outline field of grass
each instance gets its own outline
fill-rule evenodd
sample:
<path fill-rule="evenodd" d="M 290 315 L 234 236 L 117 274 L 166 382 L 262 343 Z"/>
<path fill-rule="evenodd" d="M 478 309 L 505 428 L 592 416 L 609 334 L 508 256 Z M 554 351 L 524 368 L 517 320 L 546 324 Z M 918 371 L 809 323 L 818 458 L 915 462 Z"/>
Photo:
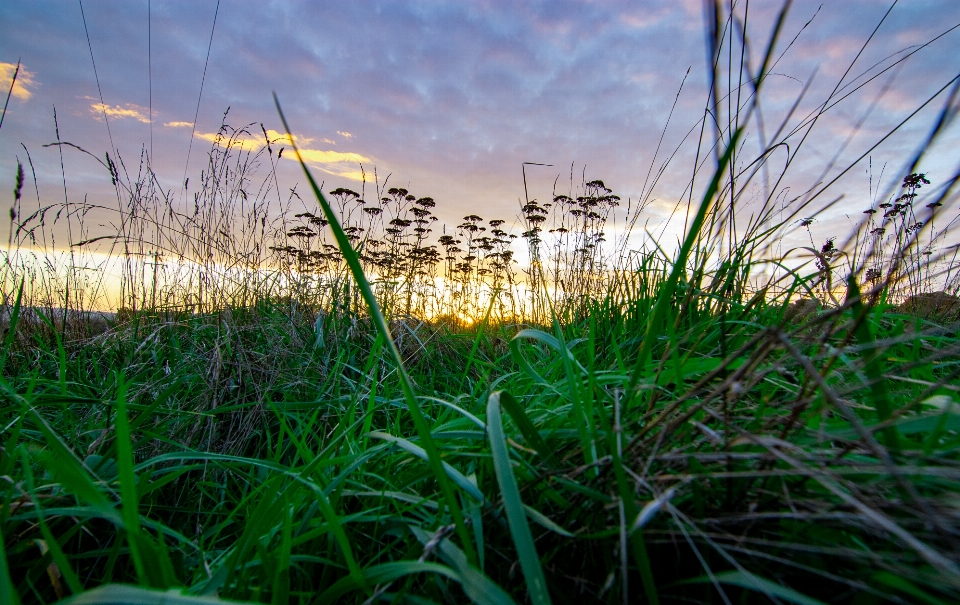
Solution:
<path fill-rule="evenodd" d="M 473 214 L 437 238 L 434 200 L 376 182 L 369 191 L 322 191 L 304 165 L 309 212 L 294 212 L 296 194 L 283 201 L 274 167 L 280 153 L 297 153 L 287 138 L 251 155 L 235 143 L 258 129 L 224 127 L 187 208 L 157 189 L 148 164 L 131 177 L 118 157 L 104 156 L 120 205 L 117 234 L 87 233 L 81 219 L 96 207 L 74 204 L 11 216 L 11 245 L 5 261 L 0 371 L 0 603 L 324 603 L 859 603 L 951 603 L 960 600 L 960 302 L 948 220 L 957 179 L 933 184 L 921 173 L 923 154 L 907 159 L 895 189 L 864 210 L 862 225 L 845 240 L 811 241 L 803 266 L 774 253 L 787 231 L 808 228 L 818 196 L 798 197 L 784 214 L 774 186 L 757 213 L 738 215 L 740 195 L 767 170 L 768 152 L 790 142 L 795 152 L 830 103 L 767 140 L 756 159 L 738 155 L 775 56 L 751 67 L 727 51 L 738 38 L 718 2 L 711 113 L 721 127 L 699 156 L 682 240 L 630 249 L 629 233 L 645 205 L 625 207 L 610 183 L 593 179 L 547 203 L 524 199 L 522 228 Z M 115 314 L 96 314 L 103 286 L 84 251 L 106 241 L 122 264 L 121 309 Z M 36 250 L 61 213 L 74 231 L 64 268 L 39 262 Z M 958 102 L 956 77 L 931 101 L 945 107 L 924 149 L 946 130 Z M 735 90 L 738 108 L 720 120 Z M 530 264 L 512 258 L 523 244 Z M 258 182 L 256 165 L 270 167 Z"/>

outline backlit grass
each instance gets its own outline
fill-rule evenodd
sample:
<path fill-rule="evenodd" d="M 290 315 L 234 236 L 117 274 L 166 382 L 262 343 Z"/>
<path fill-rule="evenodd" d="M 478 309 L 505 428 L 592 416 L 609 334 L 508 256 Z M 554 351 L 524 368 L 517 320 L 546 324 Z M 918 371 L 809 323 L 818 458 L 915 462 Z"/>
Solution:
<path fill-rule="evenodd" d="M 812 118 L 766 142 L 756 162 L 743 162 L 740 144 L 756 113 L 782 20 L 760 65 L 739 64 L 726 45 L 737 44 L 736 20 L 718 5 L 712 37 L 717 61 L 709 110 L 728 106 L 721 82 L 749 91 L 715 134 L 715 148 L 705 141 L 682 237 L 675 244 L 649 240 L 638 249 L 613 224 L 635 226 L 645 204 L 624 206 L 612 185 L 594 178 L 546 203 L 525 198 L 515 230 L 503 218 L 469 215 L 445 232 L 434 215 L 440 202 L 373 179 L 360 193 L 342 188 L 324 193 L 304 164 L 307 190 L 281 197 L 274 166 L 281 153 L 296 153 L 290 138 L 273 140 L 257 154 L 236 143 L 257 130 L 224 127 L 186 207 L 156 188 L 147 162 L 135 176 L 107 153 L 103 164 L 121 203 L 116 234 L 90 233 L 82 219 L 95 205 L 23 211 L 19 184 L 5 271 L 4 341 L 0 357 L 0 602 L 208 603 L 218 599 L 278 603 L 561 603 L 606 602 L 949 603 L 960 599 L 960 405 L 957 394 L 960 311 L 949 222 L 938 217 L 953 203 L 956 180 L 932 184 L 922 172 L 922 154 L 907 164 L 888 200 L 866 208 L 859 230 L 810 245 L 807 264 L 773 251 L 795 231 L 810 228 L 817 199 L 800 198 L 783 214 L 775 191 L 749 216 L 737 215 L 739 197 L 761 173 L 769 150 L 802 137 Z M 93 315 L 105 283 L 83 252 L 104 244 L 122 263 L 118 313 Z M 76 234 L 62 270 L 29 257 L 65 220 Z M 948 113 L 957 101 L 953 79 L 934 100 Z M 513 262 L 522 244 L 530 261 Z M 934 128 L 929 147 L 949 124 Z"/>

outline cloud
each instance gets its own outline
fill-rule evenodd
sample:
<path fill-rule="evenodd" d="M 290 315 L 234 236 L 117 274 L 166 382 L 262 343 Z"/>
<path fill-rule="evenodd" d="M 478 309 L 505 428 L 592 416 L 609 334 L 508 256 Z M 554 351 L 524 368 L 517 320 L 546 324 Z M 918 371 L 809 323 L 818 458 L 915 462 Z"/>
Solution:
<path fill-rule="evenodd" d="M 266 142 L 261 136 L 250 135 L 252 136 L 239 136 L 232 140 L 231 146 L 241 149 L 251 151 L 255 151 L 260 149 L 265 146 Z M 290 145 L 290 138 L 287 134 L 271 129 L 266 131 L 266 133 L 272 145 Z M 209 133 L 199 132 L 194 135 L 199 139 L 211 142 L 221 141 L 225 143 L 230 140 L 230 136 L 226 135 L 222 132 L 217 132 Z M 314 139 L 309 137 L 305 137 L 298 135 L 294 135 L 294 139 L 298 145 L 302 147 L 311 143 Z"/>
<path fill-rule="evenodd" d="M 316 139 L 299 135 L 293 135 L 293 139 L 298 146 L 300 155 L 304 162 L 327 173 L 358 181 L 363 181 L 363 172 L 356 166 L 361 163 L 374 163 L 371 159 L 358 153 L 329 150 L 314 149 L 307 146 Z M 255 152 L 264 147 L 266 142 L 262 137 L 253 136 L 236 138 L 232 143 L 233 149 Z M 266 134 L 272 145 L 279 145 L 290 146 L 290 137 L 285 133 L 281 133 L 275 130 L 269 129 Z M 197 138 L 211 142 L 219 141 L 224 142 L 226 138 L 222 133 L 196 133 Z M 296 154 L 291 150 L 281 158 L 293 161 L 297 160 Z M 331 142 L 323 138 L 321 142 Z"/>
<path fill-rule="evenodd" d="M 337 131 L 337 133 L 343 137 L 348 139 L 353 138 L 354 135 L 348 132 L 344 131 Z"/>
<path fill-rule="evenodd" d="M 300 155 L 304 162 L 331 174 L 357 181 L 362 181 L 364 177 L 362 171 L 358 170 L 356 165 L 362 163 L 372 163 L 372 159 L 357 153 L 315 149 L 308 147 L 315 139 L 299 135 L 292 135 L 298 147 Z M 266 132 L 272 143 L 290 144 L 290 137 L 286 134 L 270 129 Z M 291 160 L 297 160 L 296 155 L 291 153 L 282 157 Z M 349 138 L 353 136 L 349 133 L 337 131 L 340 135 Z M 324 138 L 321 142 L 335 145 L 334 141 Z M 258 142 L 261 147 L 263 142 Z"/>
<path fill-rule="evenodd" d="M 302 158 L 308 163 L 327 164 L 333 164 L 349 162 L 370 162 L 370 159 L 359 154 L 350 152 L 343 152 L 306 149 L 301 148 L 299 151 Z"/>
<path fill-rule="evenodd" d="M 174 121 L 170 122 L 164 123 L 164 127 L 177 128 L 190 128 L 194 126 L 193 122 L 179 121 Z"/>
<path fill-rule="evenodd" d="M 22 63 L 12 90 L 12 96 L 23 101 L 29 99 L 33 92 L 27 88 L 36 85 L 32 73 L 25 69 Z M 9 90 L 8 80 L 12 79 L 16 69 L 16 64 L 0 62 L 0 81 L 3 87 Z"/>
<path fill-rule="evenodd" d="M 336 145 L 336 142 L 333 140 L 327 138 L 323 138 L 322 137 L 321 142 L 332 145 Z"/>
<path fill-rule="evenodd" d="M 365 176 L 363 172 L 359 170 L 351 170 L 339 171 L 327 169 L 321 167 L 320 169 L 327 173 L 359 182 L 365 181 Z"/>
<path fill-rule="evenodd" d="M 150 119 L 143 113 L 143 108 L 134 104 L 126 104 L 125 107 L 118 106 L 111 106 L 100 103 L 92 103 L 90 109 L 99 119 L 104 114 L 111 118 L 120 119 L 131 118 L 144 123 L 149 123 Z"/>
<path fill-rule="evenodd" d="M 269 129 L 266 131 L 271 143 L 277 144 L 283 144 L 290 145 L 290 137 L 285 133 L 281 133 L 273 129 Z M 311 137 L 306 137 L 302 135 L 292 135 L 297 145 L 301 147 L 305 147 L 311 144 L 315 139 Z"/>
<path fill-rule="evenodd" d="M 330 150 L 302 149 L 298 152 L 305 163 L 312 165 L 327 173 L 356 181 L 363 181 L 364 177 L 362 171 L 358 169 L 357 164 L 366 163 L 372 163 L 371 159 L 359 154 L 350 152 L 339 152 Z M 287 156 L 292 160 L 297 159 L 294 153 Z"/>
<path fill-rule="evenodd" d="M 255 152 L 264 146 L 264 140 L 253 138 L 239 138 L 231 140 L 229 136 L 226 136 L 222 133 L 196 133 L 195 136 L 200 139 L 211 142 L 221 142 L 225 147 L 228 142 L 230 148 L 236 150 Z"/>

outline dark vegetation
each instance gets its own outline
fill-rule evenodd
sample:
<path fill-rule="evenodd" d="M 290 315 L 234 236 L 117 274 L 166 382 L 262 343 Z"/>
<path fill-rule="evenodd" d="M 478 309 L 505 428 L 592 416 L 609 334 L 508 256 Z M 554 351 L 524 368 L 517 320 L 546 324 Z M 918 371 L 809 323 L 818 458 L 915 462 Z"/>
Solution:
<path fill-rule="evenodd" d="M 438 226 L 435 200 L 372 179 L 360 192 L 339 188 L 324 195 L 307 172 L 310 196 L 281 195 L 274 168 L 289 138 L 250 154 L 236 142 L 258 132 L 225 127 L 187 204 L 156 186 L 146 157 L 134 176 L 109 152 L 103 162 L 121 203 L 116 234 L 89 233 L 83 219 L 94 205 L 64 204 L 22 210 L 20 168 L 5 275 L 4 339 L 0 360 L 0 602 L 207 603 L 215 598 L 276 603 L 565 603 L 602 602 L 950 603 L 960 599 L 960 429 L 957 271 L 947 218 L 957 178 L 933 184 L 919 171 L 923 153 L 908 159 L 895 189 L 868 206 L 856 233 L 774 254 L 790 230 L 810 228 L 826 186 L 782 204 L 775 186 L 751 215 L 738 215 L 739 200 L 783 141 L 797 154 L 817 119 L 850 90 L 840 87 L 812 116 L 791 116 L 748 162 L 738 151 L 775 57 L 776 30 L 762 65 L 738 59 L 742 21 L 717 5 L 712 37 L 717 61 L 706 124 L 724 124 L 704 146 L 688 190 L 686 230 L 678 247 L 653 242 L 633 251 L 628 237 L 650 198 L 625 203 L 601 180 L 589 180 L 546 203 L 525 199 L 519 224 L 471 215 L 453 229 Z M 122 310 L 104 316 L 93 311 L 107 282 L 86 250 L 105 243 L 122 263 Z M 70 261 L 37 262 L 48 233 L 71 224 Z M 944 110 L 927 146 L 945 131 L 958 101 L 955 78 L 942 89 Z M 531 261 L 516 263 L 513 247 L 525 241 Z"/>

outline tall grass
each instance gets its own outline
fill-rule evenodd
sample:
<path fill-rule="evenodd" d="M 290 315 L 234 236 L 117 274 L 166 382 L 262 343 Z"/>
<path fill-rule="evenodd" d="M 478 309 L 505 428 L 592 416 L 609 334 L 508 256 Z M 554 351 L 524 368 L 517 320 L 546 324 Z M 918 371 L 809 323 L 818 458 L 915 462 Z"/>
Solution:
<path fill-rule="evenodd" d="M 795 158 L 771 177 L 774 152 L 804 148 L 818 120 L 851 91 L 843 80 L 810 116 L 787 115 L 771 137 L 759 121 L 761 94 L 778 57 L 787 8 L 780 12 L 757 66 L 748 63 L 746 15 L 714 4 L 708 22 L 713 60 L 700 149 L 688 184 L 685 230 L 678 246 L 632 237 L 650 198 L 624 203 L 607 183 L 593 178 L 547 202 L 524 199 L 521 224 L 471 215 L 445 231 L 434 218 L 438 202 L 373 179 L 358 192 L 342 188 L 324 193 L 304 164 L 310 196 L 282 192 L 275 166 L 283 153 L 296 153 L 292 137 L 270 140 L 265 129 L 223 127 L 202 173 L 182 201 L 160 187 L 145 156 L 134 173 L 108 153 L 102 163 L 116 190 L 116 209 L 64 201 L 27 214 L 17 205 L 5 270 L 5 340 L 1 359 L 0 596 L 10 602 L 207 603 L 219 598 L 255 602 L 609 602 L 948 603 L 960 598 L 957 489 L 960 430 L 957 268 L 944 209 L 952 207 L 957 178 L 930 184 L 917 154 L 849 236 L 781 251 L 790 234 L 810 227 L 827 186 L 787 201 L 778 187 Z M 102 302 L 106 265 L 87 251 L 98 244 L 121 261 L 119 313 L 98 318 L 89 313 Z M 955 78 L 928 101 L 944 108 L 923 149 L 945 133 L 958 101 Z M 115 233 L 94 234 L 84 216 L 115 210 Z M 751 123 L 762 133 L 755 158 L 740 143 Z M 755 181 L 766 185 L 758 208 L 743 212 Z M 513 261 L 517 242 L 527 242 L 528 266 Z M 257 152 L 241 141 L 264 135 Z M 65 248 L 52 240 L 72 233 Z"/>

